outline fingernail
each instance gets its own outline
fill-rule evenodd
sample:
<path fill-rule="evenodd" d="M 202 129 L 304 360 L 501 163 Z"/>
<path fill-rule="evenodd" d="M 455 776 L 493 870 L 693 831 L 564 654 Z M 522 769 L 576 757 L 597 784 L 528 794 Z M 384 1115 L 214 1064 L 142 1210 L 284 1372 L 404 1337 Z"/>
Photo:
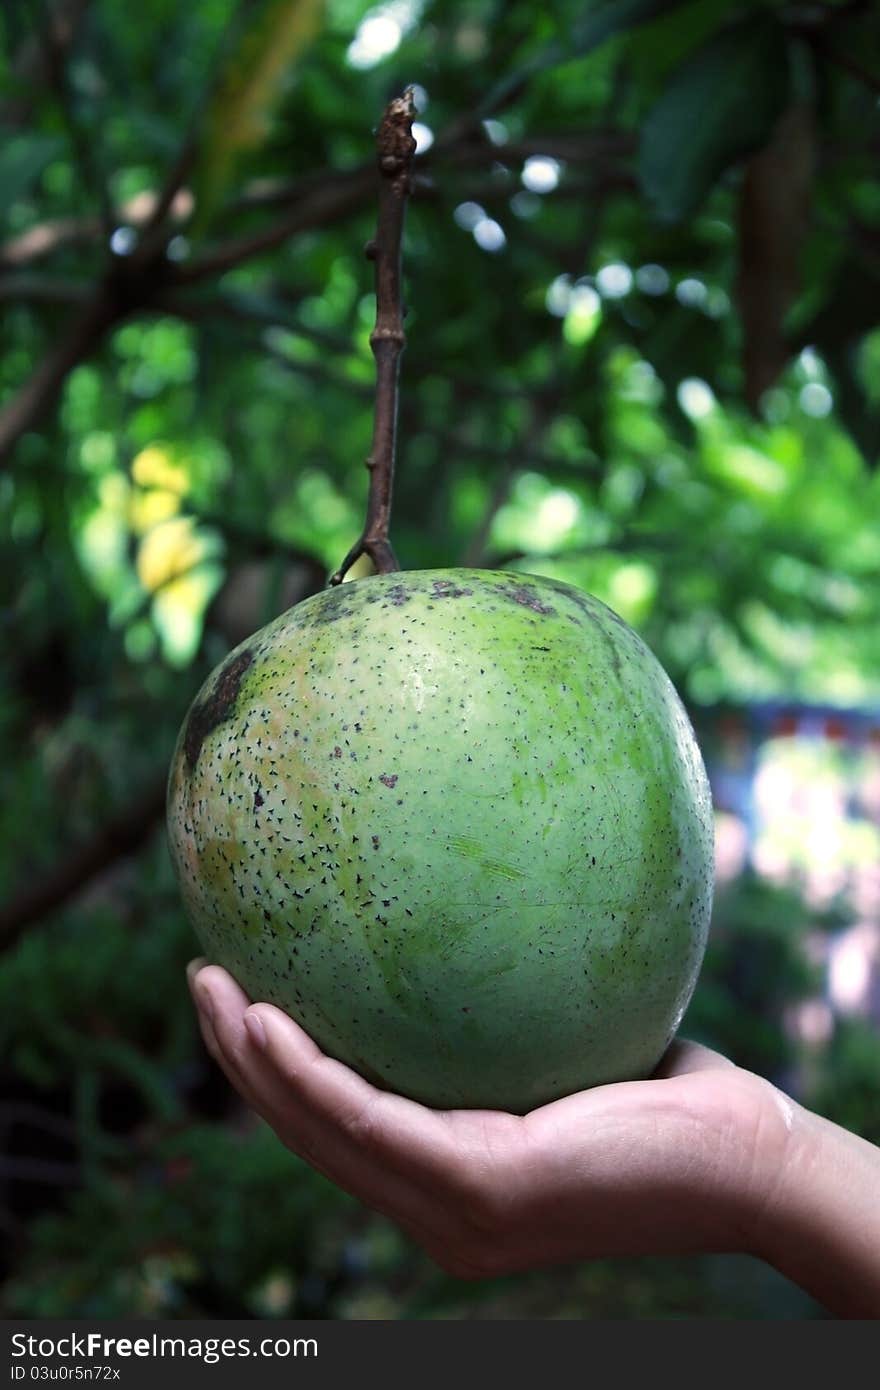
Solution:
<path fill-rule="evenodd" d="M 244 1021 L 251 1041 L 255 1047 L 262 1051 L 266 1049 L 267 1042 L 265 1030 L 259 1015 L 247 1011 L 244 1015 Z"/>
<path fill-rule="evenodd" d="M 195 997 L 196 1003 L 199 1009 L 209 1021 L 213 1022 L 214 1014 L 214 1010 L 213 1001 L 210 992 L 207 987 L 201 984 L 197 984 L 195 988 Z"/>
<path fill-rule="evenodd" d="M 206 957 L 195 957 L 189 961 L 186 967 L 186 972 L 187 978 L 191 986 L 193 986 L 196 978 L 200 971 L 209 963 Z"/>

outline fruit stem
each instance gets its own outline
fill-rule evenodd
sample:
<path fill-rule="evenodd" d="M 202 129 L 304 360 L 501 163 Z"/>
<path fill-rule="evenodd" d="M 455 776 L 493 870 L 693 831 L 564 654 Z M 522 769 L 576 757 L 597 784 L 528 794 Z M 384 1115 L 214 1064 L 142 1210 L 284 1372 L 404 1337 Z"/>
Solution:
<path fill-rule="evenodd" d="M 372 561 L 377 573 L 389 573 L 400 569 L 389 540 L 389 531 L 396 447 L 400 358 L 405 346 L 401 287 L 402 277 L 402 242 L 407 196 L 410 192 L 412 163 L 417 145 L 411 130 L 416 111 L 411 87 L 387 106 L 377 132 L 377 162 L 380 178 L 377 230 L 375 238 L 366 246 L 366 256 L 375 263 L 376 321 L 370 339 L 377 370 L 372 446 L 366 464 L 370 476 L 365 525 L 362 533 L 330 580 L 330 585 L 339 585 L 355 561 L 365 553 Z"/>

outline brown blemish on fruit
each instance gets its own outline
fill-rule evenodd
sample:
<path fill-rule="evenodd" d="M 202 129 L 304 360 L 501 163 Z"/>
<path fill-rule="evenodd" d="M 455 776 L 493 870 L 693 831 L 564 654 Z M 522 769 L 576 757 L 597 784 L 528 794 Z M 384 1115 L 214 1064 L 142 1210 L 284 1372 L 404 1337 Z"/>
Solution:
<path fill-rule="evenodd" d="M 187 723 L 184 738 L 184 747 L 187 763 L 191 771 L 196 767 L 204 740 L 217 726 L 231 718 L 234 714 L 243 674 L 253 662 L 253 653 L 248 647 L 233 656 L 221 670 L 209 694 L 192 707 Z"/>
<path fill-rule="evenodd" d="M 433 582 L 433 592 L 432 597 L 437 598 L 458 598 L 472 595 L 473 591 L 471 588 L 462 587 L 453 583 L 452 581 L 443 579 L 435 579 Z"/>
<path fill-rule="evenodd" d="M 540 597 L 534 589 L 524 585 L 501 589 L 501 593 L 512 601 L 543 616 L 552 616 L 557 612 L 552 606 L 542 602 Z"/>

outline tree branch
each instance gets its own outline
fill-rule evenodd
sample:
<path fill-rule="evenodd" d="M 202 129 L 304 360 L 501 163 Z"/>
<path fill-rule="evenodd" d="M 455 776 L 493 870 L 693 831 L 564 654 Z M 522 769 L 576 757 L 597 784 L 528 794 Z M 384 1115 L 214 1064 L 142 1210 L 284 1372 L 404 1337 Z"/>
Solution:
<path fill-rule="evenodd" d="M 78 122 L 68 75 L 69 45 L 50 20 L 40 31 L 39 40 L 43 50 L 43 59 L 51 88 L 54 93 L 76 162 L 90 185 L 99 207 L 102 227 L 108 240 L 113 228 L 113 213 L 100 152 Z"/>
<path fill-rule="evenodd" d="M 102 226 L 98 218 L 63 218 L 37 223 L 0 245 L 0 268 L 24 265 L 51 254 L 60 248 L 85 242 L 94 243 L 102 238 Z M 163 195 L 148 191 L 142 191 L 116 209 L 113 216 L 114 223 L 129 225 L 136 228 L 149 225 Z M 177 222 L 184 219 L 192 212 L 193 196 L 187 189 L 178 189 L 162 216 L 170 212 Z"/>
<path fill-rule="evenodd" d="M 444 140 L 419 156 L 417 169 L 428 172 L 450 164 L 455 171 L 498 164 L 517 166 L 532 155 L 542 155 L 574 164 L 587 164 L 591 171 L 628 158 L 637 150 L 637 138 L 633 133 L 612 127 L 580 131 L 566 131 L 529 135 L 502 145 L 494 144 L 481 130 L 460 137 L 457 143 Z M 277 178 L 263 178 L 252 181 L 228 207 L 229 215 L 270 208 L 284 209 L 312 195 L 316 188 L 327 187 L 326 172 L 316 171 L 291 181 Z M 372 187 L 373 164 L 368 163 L 347 171 L 337 177 L 347 179 L 368 175 Z M 420 191 L 418 183 L 412 193 Z"/>
<path fill-rule="evenodd" d="M 444 146 L 436 158 L 433 150 L 419 158 L 419 168 L 430 171 L 453 160 L 456 170 L 499 162 L 516 166 L 532 155 L 541 154 L 572 164 L 587 163 L 592 171 L 605 168 L 609 179 L 614 177 L 614 162 L 626 160 L 635 150 L 635 137 L 630 133 L 612 128 L 583 132 L 560 132 L 530 136 L 498 147 L 486 139 L 468 139 L 456 147 Z M 315 225 L 315 198 L 326 194 L 330 222 L 364 202 L 373 189 L 373 163 L 329 177 L 326 170 L 319 170 L 294 181 L 263 179 L 253 181 L 227 209 L 228 216 L 274 208 L 293 212 L 288 223 L 294 232 Z M 103 233 L 99 218 L 62 218 L 35 224 L 0 245 L 0 267 L 22 266 L 72 244 L 98 241 Z M 170 213 L 180 222 L 192 211 L 192 193 L 180 185 L 192 157 L 191 148 L 183 149 L 162 192 L 144 191 L 115 210 L 115 221 L 142 229 L 144 236 Z M 227 242 L 180 271 L 182 278 L 203 279 L 202 265 L 232 255 L 243 260 L 266 249 L 262 233 L 273 240 L 290 233 L 279 233 L 280 222 L 257 233 Z M 414 185 L 413 194 L 425 195 L 425 184 Z M 472 195 L 467 189 L 461 189 L 459 199 Z M 304 207 L 308 221 L 299 226 Z M 619 172 L 621 180 L 629 178 L 624 169 Z M 320 207 L 316 219 L 323 220 Z"/>
<path fill-rule="evenodd" d="M 332 225 L 360 208 L 374 187 L 374 171 L 366 165 L 332 176 L 310 175 L 282 195 L 299 199 L 287 214 L 269 226 L 222 244 L 186 265 L 172 266 L 164 256 L 164 234 L 155 236 L 168 216 L 187 217 L 192 205 L 192 195 L 179 185 L 191 157 L 191 145 L 183 149 L 161 193 L 142 194 L 119 212 L 124 221 L 145 227 L 146 243 L 127 267 L 120 263 L 112 276 L 99 282 L 92 300 L 70 326 L 69 333 L 0 413 L 0 462 L 7 457 L 19 436 L 42 419 L 71 368 L 87 358 L 113 323 L 138 309 L 153 307 L 188 317 L 186 300 L 170 298 L 174 291 L 217 277 L 274 248 L 299 232 Z M 609 126 L 585 137 L 571 132 L 521 141 L 508 152 L 518 159 L 538 150 L 572 160 L 604 152 L 616 158 L 629 152 L 632 137 Z M 0 263 L 20 265 L 69 242 L 100 235 L 100 220 L 70 219 L 34 227 L 0 248 Z M 504 156 L 504 149 L 477 135 L 471 123 L 438 142 L 441 156 L 479 164 Z M 78 300 L 83 296 L 65 288 L 55 294 L 47 283 L 33 283 L 34 298 Z M 20 293 L 7 283 L 6 295 Z M 436 146 L 425 166 L 436 158 Z M 191 316 L 199 314 L 199 306 L 193 306 Z M 277 190 L 272 199 L 283 200 Z"/>
<path fill-rule="evenodd" d="M 319 226 L 324 227 L 342 219 L 364 202 L 372 187 L 372 177 L 368 169 L 362 168 L 327 180 L 299 202 L 288 216 L 251 234 L 223 243 L 201 257 L 178 269 L 176 283 L 185 285 L 223 274 L 243 263 L 280 245 L 292 235 Z"/>
<path fill-rule="evenodd" d="M 61 386 L 71 370 L 90 355 L 120 313 L 108 294 L 98 293 L 72 321 L 65 336 L 43 360 L 18 392 L 0 411 L 0 463 L 5 462 L 21 435 L 36 425 L 54 401 Z"/>
<path fill-rule="evenodd" d="M 163 186 L 153 200 L 153 204 L 144 220 L 141 243 L 134 254 L 145 262 L 157 253 L 168 234 L 164 225 L 169 214 L 173 215 L 175 209 L 185 200 L 187 215 L 192 209 L 193 203 L 192 194 L 182 188 L 196 159 L 197 151 L 194 139 L 190 138 L 182 146 Z"/>
<path fill-rule="evenodd" d="M 658 555 L 673 553 L 680 548 L 680 538 L 662 533 L 634 531 L 628 534 L 621 534 L 599 541 L 569 546 L 553 551 L 543 551 L 519 549 L 498 552 L 483 559 L 478 567 L 493 569 L 504 569 L 521 561 L 546 563 L 607 553 L 615 554 L 644 553 Z"/>
<path fill-rule="evenodd" d="M 93 296 L 93 287 L 87 283 L 57 278 L 52 276 L 30 273 L 0 276 L 0 301 L 26 300 L 32 302 L 82 304 L 90 301 Z"/>
<path fill-rule="evenodd" d="M 150 785 L 140 799 L 110 821 L 89 839 L 77 847 L 48 874 L 29 883 L 0 908 L 0 949 L 10 948 L 28 926 L 64 904 L 100 872 L 113 863 L 138 851 L 152 835 L 164 813 L 166 779 L 164 774 Z"/>
<path fill-rule="evenodd" d="M 57 249 L 85 240 L 97 240 L 101 234 L 100 220 L 93 218 L 76 218 L 68 217 L 35 224 L 0 245 L 0 266 L 12 267 L 29 263 L 50 254 Z"/>
<path fill-rule="evenodd" d="M 554 355 L 556 363 L 553 392 L 540 400 L 533 398 L 531 422 L 522 443 L 508 450 L 498 450 L 504 461 L 498 473 L 482 519 L 464 551 L 461 561 L 463 567 L 484 568 L 493 524 L 498 513 L 507 502 L 522 466 L 531 455 L 541 457 L 540 447 L 547 425 L 564 394 L 565 384 L 560 362 L 561 351 L 558 344 Z M 590 470 L 585 468 L 582 476 L 588 476 Z M 549 470 L 551 464 L 545 463 L 545 467 Z"/>
<path fill-rule="evenodd" d="M 30 116 L 34 100 L 40 95 L 40 89 L 50 81 L 51 73 L 46 60 L 45 45 L 42 35 L 34 34 L 26 40 L 18 52 L 11 57 L 9 74 L 14 89 L 21 93 L 3 102 L 0 108 L 0 119 L 5 124 L 26 123 Z M 57 55 L 64 59 L 76 40 L 79 27 L 91 0 L 67 0 L 53 6 L 47 21 L 50 30 L 52 47 Z"/>
<path fill-rule="evenodd" d="M 366 520 L 363 532 L 330 580 L 330 585 L 340 585 L 352 564 L 362 555 L 369 555 L 378 573 L 390 573 L 399 568 L 389 540 L 389 530 L 396 447 L 400 358 L 405 346 L 402 299 L 402 242 L 407 197 L 410 191 L 412 164 L 417 146 L 411 128 L 416 113 L 411 88 L 392 102 L 387 107 L 377 134 L 377 151 L 380 176 L 379 209 L 376 238 L 367 246 L 367 256 L 375 262 L 376 320 L 370 341 L 377 369 L 372 449 L 366 463 L 370 475 Z"/>
<path fill-rule="evenodd" d="M 826 51 L 830 60 L 840 68 L 854 77 L 875 93 L 880 93 L 880 75 L 875 74 L 863 66 L 857 59 L 835 47 L 831 46 Z"/>
<path fill-rule="evenodd" d="M 461 565 L 465 568 L 479 568 L 485 565 L 487 546 L 495 518 L 508 501 L 517 475 L 517 468 L 514 460 L 507 459 L 497 475 L 481 521 L 467 544 L 461 558 Z"/>
<path fill-rule="evenodd" d="M 70 323 L 67 332 L 43 360 L 17 393 L 0 411 L 0 463 L 5 462 L 21 435 L 36 425 L 54 402 L 69 372 L 92 354 L 111 327 L 138 310 L 150 307 L 159 300 L 169 283 L 174 283 L 174 269 L 161 249 L 144 265 L 131 258 L 111 257 L 108 268 L 94 286 L 92 296 Z"/>

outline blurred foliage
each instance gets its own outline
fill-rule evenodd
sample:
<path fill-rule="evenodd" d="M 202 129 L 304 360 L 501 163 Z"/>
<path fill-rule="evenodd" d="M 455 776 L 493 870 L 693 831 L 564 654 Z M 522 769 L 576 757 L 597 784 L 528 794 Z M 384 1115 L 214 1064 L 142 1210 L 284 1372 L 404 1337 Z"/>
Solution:
<path fill-rule="evenodd" d="M 755 1265 L 635 1260 L 473 1289 L 449 1283 L 396 1234 L 305 1169 L 244 1115 L 197 1045 L 180 971 L 192 948 L 159 836 L 126 860 L 111 833 L 74 894 L 57 869 L 122 811 L 151 825 L 149 788 L 163 775 L 182 714 L 206 672 L 233 642 L 322 583 L 359 531 L 371 421 L 373 294 L 363 247 L 374 227 L 371 131 L 388 97 L 415 81 L 421 154 L 406 237 L 407 327 L 394 543 L 404 565 L 492 564 L 550 574 L 595 592 L 641 630 L 692 707 L 780 696 L 845 705 L 876 705 L 880 486 L 880 181 L 877 176 L 880 27 L 870 3 L 787 4 L 779 0 L 571 3 L 328 0 L 313 34 L 307 0 L 149 0 L 135 11 L 100 0 L 13 1 L 2 9 L 0 287 L 8 324 L 0 352 L 3 639 L 0 710 L 4 776 L 0 880 L 14 910 L 34 885 L 55 899 L 2 962 L 2 1222 L 9 1230 L 6 1308 L 15 1313 L 275 1316 L 791 1316 L 800 1296 Z M 722 896 L 690 1030 L 769 1076 L 803 1075 L 805 1100 L 877 1140 L 878 1043 L 866 1024 L 842 1022 L 819 1059 L 782 1029 L 784 1011 L 817 988 L 800 946 L 810 916 L 800 902 L 749 880 Z"/>
<path fill-rule="evenodd" d="M 786 1076 L 797 1056 L 797 1045 L 781 1025 L 787 1006 L 817 993 L 822 988 L 818 970 L 811 967 L 804 954 L 802 942 L 806 927 L 820 924 L 807 918 L 800 898 L 785 889 L 771 890 L 757 878 L 746 876 L 733 887 L 717 890 L 711 937 L 699 987 L 687 1015 L 688 1034 L 736 1059 L 739 1065 L 780 1082 Z"/>

